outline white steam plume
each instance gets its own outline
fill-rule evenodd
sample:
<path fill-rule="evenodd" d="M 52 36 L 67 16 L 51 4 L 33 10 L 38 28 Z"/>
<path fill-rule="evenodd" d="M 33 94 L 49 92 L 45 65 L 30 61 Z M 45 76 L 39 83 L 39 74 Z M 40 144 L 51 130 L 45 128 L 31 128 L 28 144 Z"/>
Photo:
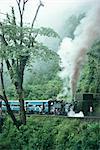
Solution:
<path fill-rule="evenodd" d="M 68 87 L 69 86 L 71 96 L 75 97 L 74 96 L 76 91 L 77 83 L 77 81 L 79 77 L 81 67 L 85 59 L 86 53 L 88 49 L 92 46 L 95 41 L 96 40 L 100 38 L 100 7 L 96 6 L 90 10 L 86 15 L 86 17 L 81 20 L 81 22 L 77 27 L 74 33 L 74 39 L 68 38 L 69 37 L 64 38 L 60 46 L 58 53 L 60 55 L 61 61 L 61 66 L 63 69 L 59 74 L 61 78 L 64 82 L 63 87 L 63 93 L 58 96 L 64 96 L 69 94 Z M 69 81 L 68 79 L 69 77 Z"/>

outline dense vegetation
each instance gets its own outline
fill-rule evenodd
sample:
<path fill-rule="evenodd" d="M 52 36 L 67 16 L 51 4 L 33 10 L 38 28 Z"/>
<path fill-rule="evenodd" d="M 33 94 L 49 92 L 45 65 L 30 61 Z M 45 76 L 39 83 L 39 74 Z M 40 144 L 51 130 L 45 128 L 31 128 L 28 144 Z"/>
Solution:
<path fill-rule="evenodd" d="M 86 121 L 72 119 L 72 120 L 64 118 L 54 117 L 43 117 L 33 116 L 29 118 L 27 118 L 27 125 L 22 125 L 19 129 L 19 130 L 13 125 L 10 119 L 5 120 L 3 127 L 2 132 L 0 135 L 0 149 L 11 150 L 99 150 L 100 146 L 100 126 L 98 122 Z"/>
<path fill-rule="evenodd" d="M 78 91 L 81 92 L 99 93 L 100 93 L 100 41 L 96 41 L 98 42 L 95 42 L 91 49 L 88 51 L 87 55 L 87 59 L 83 67 L 82 72 L 80 78 L 79 86 L 78 87 Z"/>
<path fill-rule="evenodd" d="M 36 66 L 38 67 L 33 67 L 33 70 L 31 67 L 31 71 L 28 70 L 25 75 L 26 80 L 24 80 L 24 95 L 25 99 L 48 99 L 56 97 L 57 95 L 60 91 L 62 87 L 62 82 L 60 78 L 58 77 L 57 73 L 58 73 L 60 68 L 59 65 L 58 60 L 59 62 L 58 56 L 54 56 L 54 60 L 49 60 L 46 62 L 42 61 L 41 63 Z M 17 99 L 16 94 L 13 86 L 9 86 L 9 89 L 7 86 L 6 91 L 9 98 L 10 99 Z"/>

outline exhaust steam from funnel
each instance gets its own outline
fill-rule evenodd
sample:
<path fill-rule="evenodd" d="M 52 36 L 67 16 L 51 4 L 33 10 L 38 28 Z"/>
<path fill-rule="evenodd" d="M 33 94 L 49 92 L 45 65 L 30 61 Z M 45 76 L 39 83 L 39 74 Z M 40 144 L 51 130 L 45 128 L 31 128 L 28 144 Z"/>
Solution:
<path fill-rule="evenodd" d="M 66 37 L 62 40 L 62 42 L 58 51 L 58 53 L 61 59 L 61 64 L 59 65 L 63 68 L 61 72 L 59 72 L 59 75 L 63 81 L 63 89 L 61 93 L 57 96 L 60 97 L 65 96 L 74 98 L 76 91 L 78 78 L 79 78 L 81 68 L 85 60 L 86 54 L 88 49 L 92 46 L 94 42 L 100 38 L 100 7 L 96 6 L 89 11 L 88 11 L 85 17 L 85 18 L 82 19 L 80 23 L 77 27 L 74 33 L 74 39 L 73 39 Z"/>

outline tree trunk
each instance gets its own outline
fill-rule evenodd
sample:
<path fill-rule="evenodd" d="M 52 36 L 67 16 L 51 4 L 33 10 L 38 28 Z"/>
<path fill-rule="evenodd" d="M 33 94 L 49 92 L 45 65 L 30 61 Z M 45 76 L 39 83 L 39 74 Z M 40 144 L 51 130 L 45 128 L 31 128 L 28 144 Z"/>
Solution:
<path fill-rule="evenodd" d="M 23 93 L 23 82 L 24 72 L 24 68 L 25 66 L 24 65 L 20 65 L 20 67 L 18 68 L 20 68 L 18 72 L 18 76 L 17 83 L 15 85 L 16 89 L 16 93 L 17 93 L 20 105 L 20 118 L 21 124 L 24 124 L 25 126 L 26 122 L 26 113 L 24 104 Z"/>
<path fill-rule="evenodd" d="M 21 124 L 24 124 L 25 126 L 26 122 L 26 114 L 24 104 L 23 93 L 23 89 L 19 87 L 19 89 L 17 89 L 17 93 L 20 105 L 20 118 Z"/>
<path fill-rule="evenodd" d="M 16 119 L 12 111 L 8 102 L 7 96 L 6 96 L 4 84 L 3 75 L 3 60 L 1 63 L 0 73 L 1 83 L 2 92 L 3 96 L 0 95 L 0 99 L 1 97 L 2 101 L 3 99 L 6 105 L 7 111 L 11 118 L 13 122 L 16 126 L 18 129 L 20 125 L 19 123 Z"/>

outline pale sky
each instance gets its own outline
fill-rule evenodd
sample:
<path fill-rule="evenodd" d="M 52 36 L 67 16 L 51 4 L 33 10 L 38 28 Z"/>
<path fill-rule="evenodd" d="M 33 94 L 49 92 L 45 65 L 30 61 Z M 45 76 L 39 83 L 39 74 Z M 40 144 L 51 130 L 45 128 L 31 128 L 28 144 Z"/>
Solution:
<path fill-rule="evenodd" d="M 36 23 L 36 26 L 48 26 L 53 28 L 57 30 L 59 30 L 59 29 L 67 18 L 72 14 L 74 14 L 83 9 L 83 10 L 88 8 L 92 6 L 94 2 L 100 4 L 100 0 L 42 0 L 44 7 L 40 7 L 42 8 L 40 9 Z M 39 3 L 39 0 L 29 0 L 27 4 L 24 17 L 24 21 L 28 23 L 29 22 L 31 21 L 34 16 L 34 12 L 35 12 L 37 7 Z M 0 0 L 0 12 L 5 13 L 10 12 L 10 7 L 13 6 L 15 7 L 17 18 L 19 17 L 17 9 L 16 0 Z M 1 14 L 0 15 L 0 19 L 5 16 Z"/>

